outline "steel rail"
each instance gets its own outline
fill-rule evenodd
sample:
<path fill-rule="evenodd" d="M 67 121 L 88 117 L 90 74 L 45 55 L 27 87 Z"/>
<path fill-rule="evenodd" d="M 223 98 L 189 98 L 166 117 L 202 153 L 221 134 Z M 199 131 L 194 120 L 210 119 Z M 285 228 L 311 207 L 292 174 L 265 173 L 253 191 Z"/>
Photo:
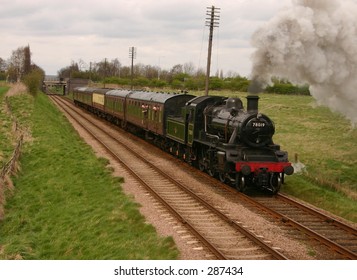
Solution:
<path fill-rule="evenodd" d="M 301 209 L 323 220 L 327 223 L 335 226 L 348 232 L 349 232 L 354 235 L 357 236 L 357 230 L 350 226 L 345 223 L 344 223 L 324 214 L 317 210 L 300 203 L 294 200 L 283 194 L 280 193 L 276 196 L 280 199 L 287 202 L 287 203 L 292 204 Z"/>
<path fill-rule="evenodd" d="M 346 257 L 353 260 L 357 260 L 357 254 L 344 247 L 333 241 L 327 238 L 313 230 L 294 220 L 263 204 L 243 194 L 240 194 L 241 197 L 248 202 L 258 208 L 268 213 L 285 224 L 290 225 L 295 228 L 303 232 L 309 236 L 315 239 L 321 243 L 327 246 L 333 250 Z M 308 208 L 311 213 L 315 213 L 313 210 L 303 205 L 302 208 Z M 294 201 L 295 206 L 299 207 L 302 205 Z M 328 217 L 317 211 L 318 216 L 323 215 L 323 217 Z M 290 202 L 287 197 L 284 196 L 284 200 Z M 343 224 L 346 226 L 348 225 Z"/>

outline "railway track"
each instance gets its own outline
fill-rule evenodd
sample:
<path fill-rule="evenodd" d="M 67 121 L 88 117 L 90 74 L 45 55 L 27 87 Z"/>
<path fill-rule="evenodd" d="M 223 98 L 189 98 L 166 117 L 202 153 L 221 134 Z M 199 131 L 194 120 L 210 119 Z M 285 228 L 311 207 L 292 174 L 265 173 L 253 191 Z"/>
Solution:
<path fill-rule="evenodd" d="M 253 195 L 249 196 L 241 193 L 226 185 L 206 174 L 205 177 L 206 183 L 214 186 L 220 190 L 221 195 L 235 199 L 238 203 L 242 203 L 256 212 L 260 214 L 264 213 L 278 221 L 279 223 L 298 230 L 306 235 L 307 239 L 313 240 L 327 247 L 331 252 L 331 259 L 357 259 L 357 231 L 356 226 L 352 226 L 346 223 L 339 221 L 331 215 L 325 214 L 306 204 L 300 202 L 280 193 L 276 195 Z"/>
<path fill-rule="evenodd" d="M 300 203 L 282 194 L 279 194 L 273 197 L 256 197 L 251 201 L 258 207 L 271 215 L 285 224 L 298 229 L 317 241 L 325 245 L 333 251 L 341 255 L 342 258 L 353 259 L 357 260 L 357 230 L 352 227 L 310 207 Z"/>
<path fill-rule="evenodd" d="M 86 117 L 82 110 L 75 108 L 73 104 L 58 97 L 52 95 L 51 99 L 66 112 L 67 116 L 76 122 L 95 138 L 112 156 L 116 158 L 140 184 L 144 186 L 168 209 L 183 224 L 214 254 L 217 259 L 287 259 L 284 255 L 257 236 L 246 229 L 236 221 L 227 216 L 223 211 L 212 206 L 195 193 L 187 186 L 181 183 L 179 179 L 169 175 L 162 171 L 139 153 L 135 151 L 138 148 L 124 137 L 118 139 L 118 135 L 113 135 L 103 128 L 102 123 L 92 122 L 91 119 Z"/>

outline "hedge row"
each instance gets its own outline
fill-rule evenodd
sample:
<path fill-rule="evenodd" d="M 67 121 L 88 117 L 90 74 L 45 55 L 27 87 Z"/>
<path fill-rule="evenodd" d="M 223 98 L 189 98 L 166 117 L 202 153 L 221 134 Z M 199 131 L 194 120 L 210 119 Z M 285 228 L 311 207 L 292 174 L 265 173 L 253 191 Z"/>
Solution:
<path fill-rule="evenodd" d="M 142 77 L 133 79 L 132 84 L 137 87 L 171 88 L 175 90 L 204 90 L 205 86 L 205 76 L 200 77 L 186 77 L 182 79 L 175 78 L 171 81 L 155 79 L 149 79 Z M 245 78 L 229 78 L 223 79 L 216 77 L 211 77 L 209 86 L 210 90 L 227 90 L 243 92 L 247 92 L 249 87 L 250 81 Z M 308 86 L 296 86 L 289 83 L 277 83 L 266 88 L 264 92 L 280 94 L 291 94 L 310 95 Z M 126 78 L 111 77 L 105 79 L 102 83 L 124 85 L 122 86 L 131 85 L 131 80 Z"/>

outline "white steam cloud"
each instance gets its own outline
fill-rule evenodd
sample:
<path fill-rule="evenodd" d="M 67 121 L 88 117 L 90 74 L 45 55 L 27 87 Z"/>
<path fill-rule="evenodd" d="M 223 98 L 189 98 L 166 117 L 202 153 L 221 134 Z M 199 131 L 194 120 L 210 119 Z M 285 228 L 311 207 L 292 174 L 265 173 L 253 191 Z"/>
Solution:
<path fill-rule="evenodd" d="M 293 4 L 292 8 L 282 11 L 266 25 L 255 32 L 252 38 L 252 43 L 256 50 L 253 55 L 253 66 L 252 75 L 253 83 L 252 91 L 257 91 L 271 83 L 271 77 L 285 78 L 296 84 L 309 84 L 311 93 L 319 105 L 325 105 L 333 110 L 341 113 L 351 120 L 353 125 L 357 125 L 357 5 L 347 0 L 292 0 Z"/>

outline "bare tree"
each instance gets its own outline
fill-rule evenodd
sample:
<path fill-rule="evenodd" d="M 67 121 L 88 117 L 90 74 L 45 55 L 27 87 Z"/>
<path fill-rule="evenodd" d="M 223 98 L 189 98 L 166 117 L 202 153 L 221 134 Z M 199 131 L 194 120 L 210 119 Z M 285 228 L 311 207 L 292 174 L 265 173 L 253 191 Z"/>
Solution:
<path fill-rule="evenodd" d="M 79 71 L 85 71 L 88 67 L 87 63 L 83 60 L 81 59 L 79 59 L 78 63 Z"/>
<path fill-rule="evenodd" d="M 31 56 L 30 47 L 28 46 L 26 47 L 20 47 L 12 52 L 12 54 L 6 66 L 9 78 L 12 81 L 20 81 L 23 77 L 25 75 L 29 74 L 32 70 Z M 1 68 L 2 66 L 2 70 L 5 66 L 2 62 Z"/>
<path fill-rule="evenodd" d="M 24 75 L 26 75 L 30 73 L 31 71 L 31 56 L 30 47 L 28 44 L 28 46 L 23 48 L 24 55 L 23 53 L 24 64 L 23 67 L 24 67 L 23 72 Z"/>
<path fill-rule="evenodd" d="M 7 68 L 7 64 L 5 60 L 1 58 L 0 59 L 0 72 L 5 72 Z"/>
<path fill-rule="evenodd" d="M 0 57 L 0 80 L 4 80 L 7 79 L 7 75 L 6 72 L 7 68 L 7 64 L 5 60 Z"/>
<path fill-rule="evenodd" d="M 70 78 L 72 75 L 72 73 L 79 72 L 79 67 L 77 62 L 71 61 L 71 65 L 63 68 L 58 71 L 58 76 L 62 78 Z"/>
<path fill-rule="evenodd" d="M 25 62 L 24 51 L 24 47 L 19 47 L 17 50 L 13 51 L 12 50 L 12 55 L 9 61 L 9 69 L 10 80 L 16 81 L 20 81 L 21 78 L 24 73 L 24 66 Z"/>
<path fill-rule="evenodd" d="M 126 78 L 130 77 L 131 69 L 131 67 L 127 66 L 123 66 L 122 68 L 121 66 L 120 74 L 121 72 L 121 77 Z"/>
<path fill-rule="evenodd" d="M 119 60 L 116 58 L 111 61 L 113 72 L 113 76 L 121 77 L 120 76 L 121 64 Z"/>
<path fill-rule="evenodd" d="M 172 75 L 180 74 L 184 72 L 183 67 L 183 65 L 181 64 L 176 64 L 178 65 L 174 65 L 171 70 L 172 71 L 170 71 Z"/>
<path fill-rule="evenodd" d="M 195 71 L 195 67 L 193 62 L 187 62 L 189 63 L 185 63 L 183 67 L 184 73 L 185 73 L 192 76 L 193 74 L 194 76 Z"/>
<path fill-rule="evenodd" d="M 201 68 L 198 68 L 196 72 L 196 76 L 198 77 L 201 76 L 205 76 L 206 72 L 205 69 Z"/>

